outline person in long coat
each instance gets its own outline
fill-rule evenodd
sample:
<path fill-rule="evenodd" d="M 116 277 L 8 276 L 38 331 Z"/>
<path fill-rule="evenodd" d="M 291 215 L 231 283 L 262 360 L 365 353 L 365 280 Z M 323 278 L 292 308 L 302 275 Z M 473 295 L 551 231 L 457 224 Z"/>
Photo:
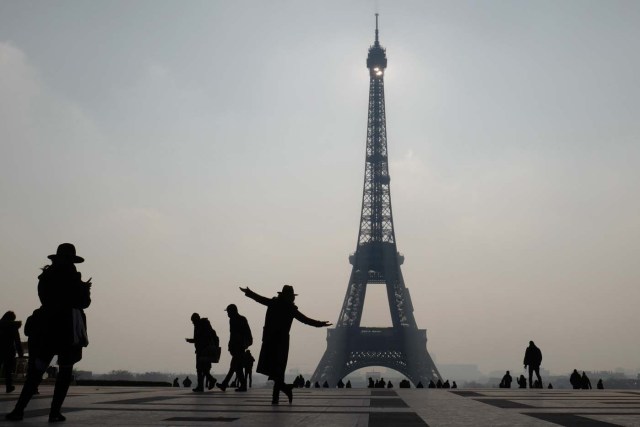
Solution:
<path fill-rule="evenodd" d="M 86 325 L 86 317 L 83 310 L 91 304 L 90 296 L 91 280 L 83 281 L 74 264 L 85 261 L 82 257 L 77 256 L 75 246 L 69 243 L 64 243 L 58 246 L 56 254 L 48 256 L 53 264 L 44 267 L 38 283 L 38 294 L 42 305 L 26 320 L 25 333 L 29 338 L 29 357 L 34 361 L 28 365 L 27 379 L 13 411 L 4 417 L 8 420 L 15 421 L 23 419 L 24 410 L 35 392 L 54 356 L 58 355 L 59 372 L 57 376 L 49 416 L 49 422 L 60 422 L 66 419 L 60 412 L 71 381 L 73 365 L 82 359 L 82 348 L 88 345 Z"/>
<path fill-rule="evenodd" d="M 327 321 L 320 321 L 309 318 L 300 312 L 294 302 L 296 295 L 292 286 L 285 284 L 276 297 L 268 298 L 251 291 L 248 287 L 239 289 L 248 297 L 267 307 L 263 331 L 261 348 L 256 372 L 266 375 L 274 382 L 272 398 L 272 404 L 276 406 L 279 402 L 279 395 L 281 391 L 287 395 L 290 404 L 292 400 L 292 385 L 284 382 L 285 372 L 288 359 L 289 345 L 289 335 L 293 319 L 314 327 L 326 327 L 332 324 Z"/>
<path fill-rule="evenodd" d="M 23 353 L 19 330 L 22 322 L 16 321 L 16 314 L 12 311 L 7 311 L 0 320 L 0 365 L 2 365 L 7 393 L 11 393 L 14 389 L 12 375 L 16 366 L 16 352 L 22 358 Z"/>

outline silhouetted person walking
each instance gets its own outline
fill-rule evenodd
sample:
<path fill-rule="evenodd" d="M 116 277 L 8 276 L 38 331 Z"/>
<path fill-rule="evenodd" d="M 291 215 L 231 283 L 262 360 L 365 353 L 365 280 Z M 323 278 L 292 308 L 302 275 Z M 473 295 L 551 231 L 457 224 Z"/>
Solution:
<path fill-rule="evenodd" d="M 296 295 L 292 286 L 285 284 L 276 297 L 267 298 L 252 291 L 247 287 L 239 289 L 248 297 L 267 307 L 262 339 L 262 345 L 258 361 L 257 372 L 264 374 L 274 381 L 272 404 L 277 405 L 279 401 L 279 391 L 285 392 L 291 404 L 293 398 L 291 385 L 286 384 L 284 376 L 288 359 L 289 345 L 289 335 L 293 319 L 314 327 L 325 327 L 331 324 L 326 321 L 320 321 L 309 318 L 300 312 L 294 303 Z"/>
<path fill-rule="evenodd" d="M 577 370 L 575 368 L 574 370 L 570 376 L 569 380 L 571 385 L 572 385 L 573 389 L 580 389 L 581 387 L 581 377 Z"/>
<path fill-rule="evenodd" d="M 432 389 L 436 388 L 436 384 L 432 381 L 434 380 L 430 380 L 428 386 L 428 388 Z"/>
<path fill-rule="evenodd" d="M 457 382 L 453 381 L 451 389 L 452 387 L 452 389 L 456 389 L 458 388 L 456 383 Z"/>
<path fill-rule="evenodd" d="M 183 385 L 185 388 L 189 388 L 192 384 L 192 382 L 187 375 L 183 381 Z"/>
<path fill-rule="evenodd" d="M 584 371 L 583 371 L 580 382 L 581 384 L 581 388 L 584 389 L 592 389 L 592 386 L 590 380 Z"/>
<path fill-rule="evenodd" d="M 253 367 L 255 360 L 250 350 L 246 350 L 244 362 L 245 378 L 246 383 L 251 389 L 252 385 L 252 375 Z M 304 383 L 304 379 L 302 383 L 301 388 Z"/>
<path fill-rule="evenodd" d="M 172 386 L 175 387 L 179 388 L 180 387 L 179 382 L 179 380 L 177 376 L 173 381 Z"/>
<path fill-rule="evenodd" d="M 343 381 L 341 380 L 343 379 L 340 379 L 337 384 L 337 388 L 341 389 L 344 388 L 345 385 Z"/>
<path fill-rule="evenodd" d="M 368 388 L 375 388 L 375 384 L 373 379 L 370 376 L 368 379 Z"/>
<path fill-rule="evenodd" d="M 535 345 L 533 341 L 530 341 L 525 353 L 524 361 L 523 361 L 525 369 L 526 369 L 528 365 L 529 378 L 529 382 L 530 388 L 534 388 L 533 377 L 534 371 L 538 380 L 542 384 L 540 373 L 540 367 L 542 360 L 542 354 L 539 348 Z"/>
<path fill-rule="evenodd" d="M 604 389 L 604 387 L 602 379 L 599 379 L 597 383 L 597 389 L 602 390 Z"/>
<path fill-rule="evenodd" d="M 216 381 L 210 373 L 213 357 L 212 352 L 219 347 L 219 339 L 208 318 L 201 318 L 198 313 L 193 313 L 191 318 L 194 328 L 193 338 L 185 338 L 186 342 L 194 344 L 195 348 L 196 360 L 197 384 L 193 391 L 203 393 L 205 378 L 209 389 L 213 388 Z"/>
<path fill-rule="evenodd" d="M 506 372 L 502 379 L 499 387 L 502 388 L 511 388 L 512 378 L 509 371 L 506 371 Z"/>
<path fill-rule="evenodd" d="M 82 359 L 82 348 L 88 345 L 86 318 L 83 310 L 91 304 L 90 296 L 91 280 L 84 282 L 75 266 L 76 263 L 82 263 L 84 259 L 76 255 L 75 246 L 69 243 L 59 245 L 56 254 L 48 256 L 53 264 L 44 267 L 39 277 L 38 294 L 42 306 L 34 312 L 28 321 L 29 327 L 26 332 L 29 337 L 30 358 L 34 358 L 34 363 L 29 363 L 27 378 L 14 410 L 4 417 L 9 420 L 21 420 L 26 407 L 42 379 L 44 373 L 56 354 L 59 370 L 56 381 L 49 416 L 49 422 L 64 422 L 65 418 L 61 413 L 61 408 L 68 391 L 72 376 L 73 365 Z"/>
<path fill-rule="evenodd" d="M 7 311 L 0 320 L 0 363 L 5 380 L 6 392 L 10 393 L 16 389 L 13 385 L 13 378 L 12 376 L 16 366 L 16 353 L 23 358 L 23 353 L 19 330 L 22 322 L 16 321 L 16 314 L 12 311 Z"/>
<path fill-rule="evenodd" d="M 347 388 L 352 388 L 352 384 L 351 384 L 350 380 L 348 380 L 345 386 Z"/>
<path fill-rule="evenodd" d="M 236 304 L 229 304 L 226 309 L 230 324 L 230 336 L 228 349 L 232 357 L 229 370 L 222 383 L 217 385 L 222 391 L 226 390 L 233 375 L 235 373 L 238 387 L 235 391 L 247 391 L 244 373 L 244 358 L 246 349 L 253 344 L 253 340 L 250 328 L 247 319 L 239 314 Z"/>

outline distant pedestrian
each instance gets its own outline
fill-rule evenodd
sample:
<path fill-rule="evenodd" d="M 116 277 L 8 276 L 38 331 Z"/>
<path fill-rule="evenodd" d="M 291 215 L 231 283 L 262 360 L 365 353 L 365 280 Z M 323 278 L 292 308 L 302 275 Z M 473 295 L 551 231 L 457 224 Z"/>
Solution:
<path fill-rule="evenodd" d="M 447 389 L 451 388 L 450 387 L 450 384 L 448 378 L 443 384 L 442 388 Z"/>
<path fill-rule="evenodd" d="M 571 385 L 572 385 L 573 389 L 580 389 L 582 386 L 581 380 L 581 376 L 580 375 L 576 369 L 574 369 L 571 375 L 569 380 Z"/>
<path fill-rule="evenodd" d="M 237 383 L 237 391 L 245 392 L 247 390 L 244 373 L 244 357 L 246 349 L 253 344 L 253 340 L 250 328 L 246 318 L 240 315 L 235 304 L 229 304 L 226 309 L 230 324 L 230 337 L 228 345 L 228 349 L 232 357 L 228 373 L 221 384 L 217 384 L 217 387 L 224 391 L 226 390 L 232 377 L 235 372 Z"/>
<path fill-rule="evenodd" d="M 451 389 L 452 387 L 452 389 L 456 389 L 458 388 L 456 383 L 457 382 L 453 381 Z"/>
<path fill-rule="evenodd" d="M 535 373 L 541 385 L 542 381 L 540 374 L 540 367 L 542 360 L 542 354 L 540 349 L 535 345 L 533 341 L 530 341 L 528 346 L 525 352 L 524 361 L 523 361 L 525 369 L 526 369 L 528 365 L 529 375 L 529 382 L 530 388 L 534 388 L 533 377 L 533 373 Z"/>
<path fill-rule="evenodd" d="M 436 383 L 436 388 L 438 388 L 438 389 L 443 387 L 443 383 L 442 383 L 441 379 L 438 379 Z"/>
<path fill-rule="evenodd" d="M 343 381 L 341 380 L 343 379 L 340 379 L 337 384 L 337 388 L 341 389 L 344 388 L 345 385 Z"/>
<path fill-rule="evenodd" d="M 436 388 L 436 385 L 433 380 L 430 380 L 428 386 L 428 388 L 432 389 Z"/>
<path fill-rule="evenodd" d="M 527 387 L 527 382 L 525 377 L 523 376 L 525 375 L 520 375 L 517 381 L 518 384 L 520 389 L 526 389 Z"/>
<path fill-rule="evenodd" d="M 506 371 L 505 375 L 503 377 L 499 386 L 501 388 L 511 388 L 511 384 L 513 380 L 511 376 L 509 371 Z"/>
<path fill-rule="evenodd" d="M 351 384 L 350 380 L 348 380 L 345 387 L 348 388 L 352 388 L 352 384 Z"/>
<path fill-rule="evenodd" d="M 604 388 L 603 382 L 602 379 L 599 379 L 597 383 L 597 389 L 603 390 Z"/>
<path fill-rule="evenodd" d="M 318 381 L 317 380 L 314 384 L 314 388 L 320 388 L 320 385 Z"/>
<path fill-rule="evenodd" d="M 179 388 L 180 386 L 178 377 L 176 377 L 173 381 L 172 385 L 173 387 L 177 387 Z"/>
<path fill-rule="evenodd" d="M 268 298 L 251 291 L 248 287 L 240 289 L 246 296 L 267 307 L 262 339 L 262 345 L 258 361 L 257 372 L 264 374 L 274 381 L 272 397 L 272 404 L 276 406 L 279 402 L 279 391 L 285 392 L 291 404 L 293 397 L 292 386 L 285 383 L 285 373 L 288 357 L 291 325 L 294 319 L 311 326 L 320 327 L 331 326 L 329 322 L 316 320 L 309 318 L 300 312 L 294 303 L 296 295 L 292 286 L 285 284 L 276 297 Z"/>
<path fill-rule="evenodd" d="M 553 387 L 552 383 L 549 383 L 547 388 L 549 389 L 553 389 Z"/>
<path fill-rule="evenodd" d="M 592 389 L 592 386 L 590 380 L 584 371 L 583 371 L 580 382 L 581 384 L 581 388 L 584 389 Z"/>
<path fill-rule="evenodd" d="M 12 311 L 7 311 L 0 320 L 0 363 L 5 380 L 6 392 L 11 393 L 16 389 L 13 385 L 13 375 L 16 365 L 16 352 L 19 357 L 23 357 L 23 353 L 19 330 L 22 322 L 16 321 L 16 314 Z"/>
<path fill-rule="evenodd" d="M 375 388 L 375 384 L 373 379 L 370 376 L 368 379 L 368 388 Z"/>
<path fill-rule="evenodd" d="M 192 383 L 192 382 L 187 375 L 183 381 L 183 385 L 186 389 L 187 388 L 191 387 Z"/>
<path fill-rule="evenodd" d="M 35 393 L 46 369 L 56 355 L 60 369 L 56 381 L 49 416 L 49 422 L 60 422 L 66 419 L 61 413 L 61 408 L 67 394 L 72 378 L 73 365 L 82 359 L 82 348 L 88 346 L 88 338 L 84 311 L 91 303 L 90 293 L 91 279 L 83 281 L 75 265 L 84 261 L 82 257 L 77 256 L 75 246 L 69 243 L 59 245 L 55 254 L 48 256 L 52 263 L 44 267 L 42 272 L 38 277 L 38 295 L 42 305 L 30 317 L 25 324 L 29 338 L 29 357 L 34 359 L 34 363 L 29 363 L 26 381 L 13 411 L 4 417 L 9 420 L 22 420 L 25 408 Z"/>
<path fill-rule="evenodd" d="M 393 388 L 393 385 L 391 381 L 389 380 L 387 384 L 387 388 Z"/>
<path fill-rule="evenodd" d="M 328 381 L 325 380 L 322 386 L 324 388 L 329 388 L 329 386 Z"/>
<path fill-rule="evenodd" d="M 424 388 L 424 386 L 420 380 L 416 386 L 416 388 Z M 432 382 L 431 380 L 430 383 Z"/>
<path fill-rule="evenodd" d="M 310 388 L 311 387 L 311 383 L 310 380 L 306 380 L 304 387 L 306 388 Z"/>

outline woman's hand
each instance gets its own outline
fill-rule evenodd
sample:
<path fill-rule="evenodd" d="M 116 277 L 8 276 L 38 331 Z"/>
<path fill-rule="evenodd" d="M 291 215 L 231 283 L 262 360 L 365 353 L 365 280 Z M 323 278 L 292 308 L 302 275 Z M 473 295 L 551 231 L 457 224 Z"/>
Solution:
<path fill-rule="evenodd" d="M 238 288 L 246 295 L 250 290 L 248 287 L 243 288 L 241 287 Z"/>

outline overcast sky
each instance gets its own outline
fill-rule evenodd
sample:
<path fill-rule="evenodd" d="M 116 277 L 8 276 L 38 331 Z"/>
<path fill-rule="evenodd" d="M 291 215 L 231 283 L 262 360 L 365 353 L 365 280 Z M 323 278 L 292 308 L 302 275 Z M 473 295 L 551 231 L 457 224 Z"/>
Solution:
<path fill-rule="evenodd" d="M 374 37 L 374 12 L 380 12 L 380 40 L 387 50 L 386 99 L 392 199 L 398 250 L 407 257 L 402 271 L 413 300 L 418 327 L 428 329 L 428 349 L 438 364 L 471 363 L 485 371 L 519 369 L 530 338 L 544 351 L 543 367 L 559 374 L 577 369 L 640 369 L 637 327 L 640 295 L 640 143 L 640 2 L 632 1 L 321 1 L 112 1 L 106 2 L 1 0 L 0 11 L 0 312 L 13 309 L 23 321 L 38 305 L 36 275 L 60 242 L 73 242 L 86 262 L 78 266 L 86 278 L 93 277 L 93 303 L 87 311 L 90 345 L 77 368 L 105 372 L 113 369 L 173 371 L 193 371 L 193 348 L 183 340 L 193 333 L 189 317 L 194 310 L 210 318 L 224 343 L 229 338 L 225 305 L 235 302 L 253 327 L 257 355 L 265 309 L 240 293 L 239 284 L 271 297 L 286 283 L 295 286 L 301 311 L 311 317 L 336 323 L 351 271 L 347 256 L 355 250 L 361 204 L 368 94 L 367 50 Z M 326 347 L 326 330 L 293 325 L 289 367 L 312 373 Z M 365 304 L 363 326 L 390 326 L 388 307 L 382 287 L 370 287 Z M 216 371 L 225 371 L 230 357 L 225 354 Z"/>

